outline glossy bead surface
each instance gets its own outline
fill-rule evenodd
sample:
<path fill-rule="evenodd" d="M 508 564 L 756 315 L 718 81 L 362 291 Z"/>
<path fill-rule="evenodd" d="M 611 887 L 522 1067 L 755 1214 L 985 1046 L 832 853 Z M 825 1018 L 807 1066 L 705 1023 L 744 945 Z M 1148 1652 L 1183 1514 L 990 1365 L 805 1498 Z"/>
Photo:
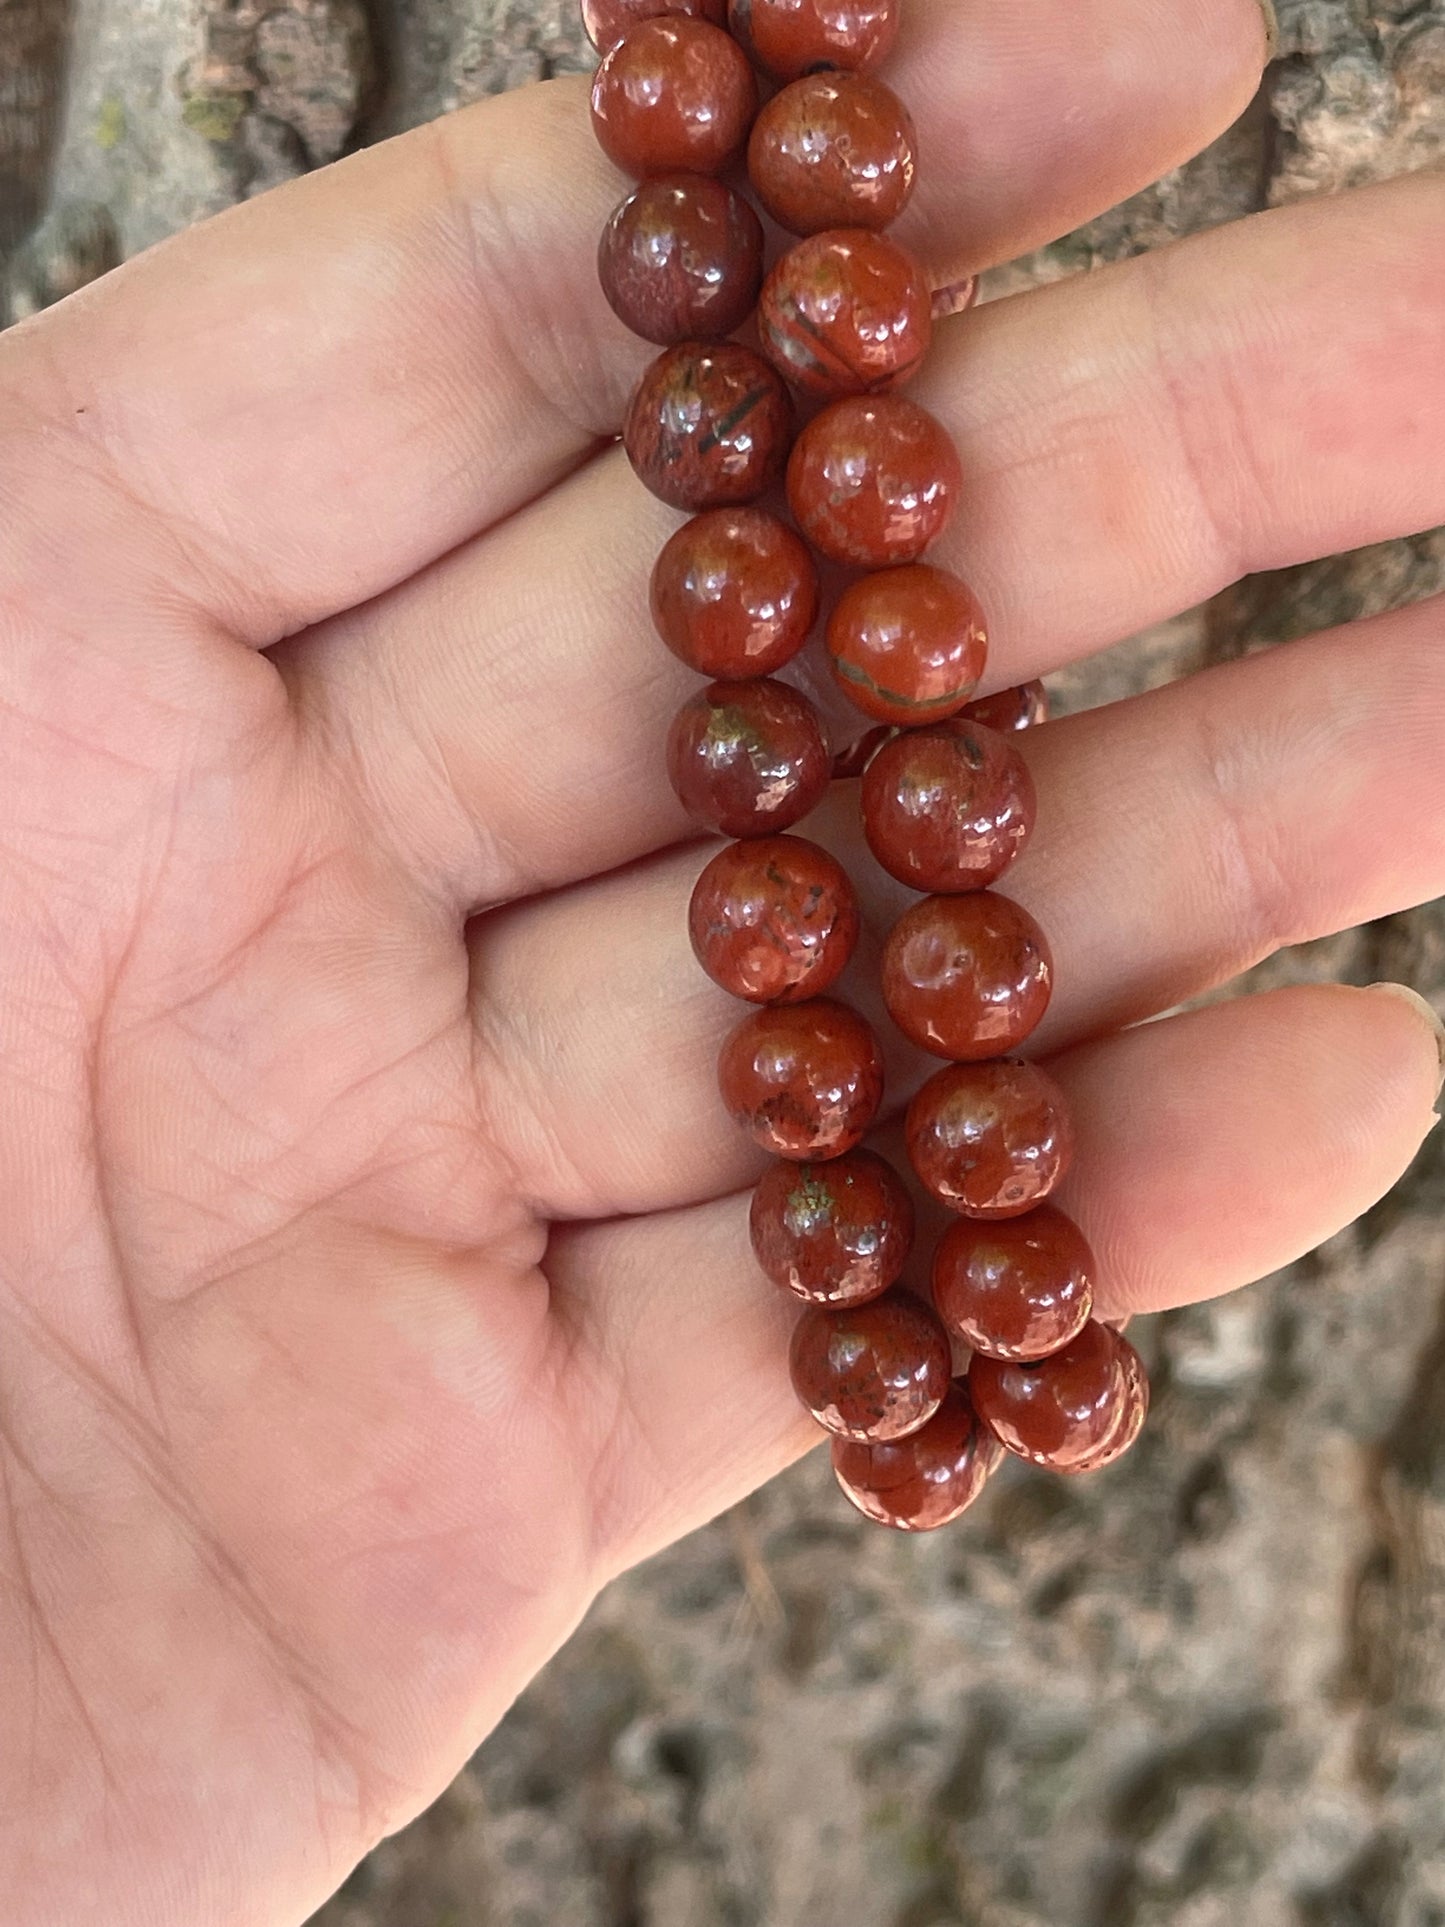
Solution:
<path fill-rule="evenodd" d="M 995 881 L 1024 849 L 1036 821 L 1036 793 L 1030 773 L 1010 739 L 961 717 L 930 728 L 910 731 L 882 745 L 862 776 L 861 805 L 865 833 L 874 855 L 890 874 L 918 891 L 949 894 L 982 888 Z"/>
<path fill-rule="evenodd" d="M 830 765 L 820 719 L 810 702 L 790 686 L 767 680 L 712 684 L 688 701 L 675 718 L 668 736 L 668 773 L 675 791 L 691 815 L 727 835 L 742 838 L 769 836 L 791 827 L 819 804 L 830 782 Z"/>
<path fill-rule="evenodd" d="M 898 1439 L 926 1424 L 941 1405 L 951 1383 L 951 1349 L 940 1322 L 920 1300 L 897 1291 L 863 1305 L 836 1310 L 814 1307 L 805 1311 L 796 1326 L 790 1350 L 790 1369 L 794 1391 L 819 1424 L 835 1435 L 861 1441 Z"/>
<path fill-rule="evenodd" d="M 1048 719 L 1050 701 L 1043 681 L 1035 680 L 1028 683 L 1004 690 L 970 704 L 963 713 L 965 717 L 1005 734 L 1021 732 Z"/>
<path fill-rule="evenodd" d="M 916 371 L 927 352 L 932 336 L 931 292 L 916 261 L 884 236 L 860 230 L 831 230 L 800 242 L 778 261 L 763 285 L 759 310 L 760 339 L 765 353 L 793 384 L 813 396 L 831 396 L 880 392 L 898 386 Z"/>
<path fill-rule="evenodd" d="M 868 569 L 914 562 L 947 526 L 962 485 L 958 456 L 948 433 L 936 419 L 902 395 L 845 398 L 828 405 L 799 435 L 788 466 L 787 484 L 790 507 L 802 533 L 828 558 Z"/>
<path fill-rule="evenodd" d="M 790 80 L 820 67 L 856 71 L 875 66 L 887 57 L 898 35 L 900 0 L 729 0 L 729 25 L 754 61 L 777 79 Z"/>
<path fill-rule="evenodd" d="M 766 210 L 784 228 L 804 236 L 839 228 L 882 230 L 898 218 L 911 197 L 916 173 L 917 136 L 910 114 L 895 94 L 880 82 L 863 75 L 816 73 L 797 80 L 764 105 L 755 121 L 748 148 L 749 179 Z"/>
<path fill-rule="evenodd" d="M 1093 1453 L 1066 1468 L 1071 1473 L 1080 1474 L 1103 1470 L 1121 1458 L 1136 1442 L 1147 1418 L 1150 1402 L 1150 1387 L 1142 1359 L 1127 1338 L 1119 1335 L 1120 1360 L 1125 1382 L 1125 1392 L 1118 1418 L 1108 1437 Z"/>
<path fill-rule="evenodd" d="M 1036 1065 L 1012 1058 L 950 1065 L 928 1080 L 910 1103 L 906 1125 L 908 1157 L 921 1182 L 941 1203 L 968 1217 L 989 1220 L 1013 1218 L 1033 1209 L 1052 1193 L 1066 1173 L 1073 1154 L 1074 1136 L 1065 1100 L 1054 1080 Z"/>
<path fill-rule="evenodd" d="M 865 1303 L 879 1296 L 896 1282 L 909 1255 L 914 1235 L 914 1213 L 910 1195 L 896 1172 L 878 1155 L 862 1149 L 822 1164 L 776 1163 L 755 1188 L 750 1213 L 751 1246 L 766 1277 L 805 1301 L 835 1308 Z"/>
<path fill-rule="evenodd" d="M 1046 1011 L 1052 988 L 1052 962 L 1046 939 L 1033 917 L 1009 899 L 987 891 L 968 895 L 927 897 L 898 920 L 885 945 L 882 970 L 884 998 L 893 1020 L 911 1041 L 939 1056 L 969 1062 L 1006 1054 L 1016 1049 L 1035 1029 Z"/>
<path fill-rule="evenodd" d="M 1095 1261 L 1087 1241 L 1072 1221 L 1046 1204 L 1028 1215 L 991 1225 L 962 1219 L 948 1228 L 936 1251 L 933 1269 L 934 1302 L 946 1328 L 976 1352 L 1002 1360 L 1036 1360 L 1061 1350 L 1077 1337 L 1092 1313 Z"/>
<path fill-rule="evenodd" d="M 719 1061 L 719 1088 L 727 1109 L 764 1149 L 776 1156 L 797 1161 L 827 1160 L 855 1149 L 877 1113 L 883 1090 L 883 1056 L 870 1026 L 853 1009 L 824 997 L 804 1004 L 767 1007 L 744 1019 L 724 1042 Z"/>
<path fill-rule="evenodd" d="M 644 374 L 632 402 L 624 432 L 624 445 L 636 475 L 655 495 L 676 508 L 695 510 L 748 503 L 763 493 L 781 474 L 793 426 L 792 406 L 782 379 L 762 357 L 737 343 L 686 344 L 665 350 Z"/>
<path fill-rule="evenodd" d="M 865 1516 L 880 1524 L 908 1532 L 930 1531 L 952 1523 L 974 1503 L 1005 1456 L 995 1437 L 977 1419 L 964 1382 L 954 1382 L 935 1416 L 916 1432 L 900 1440 L 867 1444 L 836 1438 L 832 1447 L 833 1471 L 844 1494 Z"/>
<path fill-rule="evenodd" d="M 659 635 L 673 653 L 702 675 L 726 679 L 769 675 L 789 661 L 804 644 L 816 618 L 819 596 L 817 573 L 805 545 L 784 523 L 758 509 L 717 509 L 694 518 L 670 538 L 658 558 L 651 581 L 651 612 Z"/>
<path fill-rule="evenodd" d="M 600 147 L 617 166 L 639 178 L 682 172 L 719 174 L 741 155 L 757 108 L 757 82 L 742 50 L 729 33 L 701 18 L 664 16 L 644 20 L 628 30 L 605 57 L 594 78 L 591 99 L 593 125 Z"/>
<path fill-rule="evenodd" d="M 689 913 L 689 932 L 695 955 L 708 975 L 732 995 L 756 1003 L 797 1003 L 832 986 L 851 958 L 859 935 L 859 914 L 854 890 L 842 866 L 818 846 L 800 837 L 774 836 L 729 845 L 709 862 L 695 886 Z"/>
<path fill-rule="evenodd" d="M 726 0 L 582 0 L 582 20 L 588 38 L 600 54 L 606 55 L 628 31 L 642 20 L 663 16 L 691 15 L 721 27 L 726 24 Z"/>
<path fill-rule="evenodd" d="M 1011 1362 L 975 1355 L 969 1367 L 968 1384 L 976 1412 L 1007 1450 L 1045 1469 L 1066 1471 L 1088 1467 L 1108 1444 L 1132 1400 L 1119 1334 L 1091 1319 L 1068 1347 L 1033 1363 Z"/>
<path fill-rule="evenodd" d="M 675 174 L 642 183 L 619 205 L 604 228 L 598 255 L 599 279 L 608 302 L 625 325 L 642 338 L 661 345 L 727 336 L 747 319 L 756 303 L 762 280 L 763 234 L 760 220 L 743 197 L 719 181 L 700 175 Z"/>
<path fill-rule="evenodd" d="M 987 659 L 988 638 L 984 616 L 970 589 L 959 577 L 924 563 L 875 572 L 850 586 L 839 599 L 827 626 L 827 646 L 835 677 L 854 705 L 876 721 L 909 727 L 948 717 L 964 704 L 976 686 Z"/>

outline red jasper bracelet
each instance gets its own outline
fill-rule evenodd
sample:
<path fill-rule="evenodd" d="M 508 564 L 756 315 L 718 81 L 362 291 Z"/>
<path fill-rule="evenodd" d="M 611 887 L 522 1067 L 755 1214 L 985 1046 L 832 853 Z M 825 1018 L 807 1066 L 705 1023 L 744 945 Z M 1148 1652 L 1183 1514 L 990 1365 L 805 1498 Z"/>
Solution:
<path fill-rule="evenodd" d="M 766 1277 L 805 1303 L 789 1358 L 797 1395 L 830 1435 L 841 1489 L 865 1515 L 902 1530 L 934 1529 L 966 1510 L 1006 1452 L 1061 1473 L 1098 1470 L 1129 1449 L 1148 1412 L 1148 1380 L 1128 1339 L 1093 1316 L 1096 1261 L 1080 1229 L 1047 1201 L 1068 1169 L 1074 1137 L 1062 1094 L 1046 1072 L 1015 1055 L 1046 1012 L 1054 974 L 1046 938 L 1025 909 L 992 889 L 1031 837 L 1037 801 L 1016 737 L 1047 714 L 1038 683 L 971 701 L 986 665 L 987 621 L 967 583 L 921 559 L 947 525 L 963 484 L 958 455 L 942 424 L 897 391 L 925 358 L 935 316 L 963 305 L 955 290 L 934 294 L 916 261 L 882 233 L 910 200 L 918 143 L 907 109 L 872 72 L 895 43 L 900 0 L 582 0 L 585 28 L 603 58 L 592 89 L 592 117 L 603 150 L 639 183 L 609 219 L 598 254 L 601 285 L 619 318 L 662 351 L 638 384 L 623 437 L 635 473 L 662 500 L 691 514 L 657 559 L 650 604 L 663 643 L 710 682 L 678 712 L 667 743 L 669 777 L 690 814 L 732 839 L 704 868 L 690 904 L 690 936 L 702 968 L 728 992 L 756 1006 L 723 1044 L 718 1083 L 731 1114 L 776 1159 L 752 1198 L 751 1241 Z M 883 1100 L 883 1054 L 870 1024 L 831 994 L 859 939 L 858 900 L 839 862 L 792 830 L 837 780 L 859 779 L 863 832 L 885 871 L 922 894 L 889 933 L 881 963 L 884 1004 L 905 1038 L 949 1062 L 914 1096 L 905 1121 L 908 1156 L 920 1185 L 956 1215 L 932 1259 L 932 1305 L 899 1285 L 914 1245 L 914 1203 L 900 1175 L 863 1143 Z M 856 572 L 827 615 L 826 654 L 838 686 L 874 728 L 835 759 L 818 709 L 775 675 L 803 649 L 820 612 L 814 551 Z M 747 198 L 724 179 L 744 162 L 762 210 L 796 237 L 766 274 L 764 226 Z M 782 483 L 795 528 L 752 505 Z M 728 338 L 756 312 L 760 352 Z M 812 411 L 799 432 L 790 385 Z M 954 1377 L 955 1345 L 971 1354 L 966 1376 Z M 761 108 L 757 69 L 776 90 Z"/>

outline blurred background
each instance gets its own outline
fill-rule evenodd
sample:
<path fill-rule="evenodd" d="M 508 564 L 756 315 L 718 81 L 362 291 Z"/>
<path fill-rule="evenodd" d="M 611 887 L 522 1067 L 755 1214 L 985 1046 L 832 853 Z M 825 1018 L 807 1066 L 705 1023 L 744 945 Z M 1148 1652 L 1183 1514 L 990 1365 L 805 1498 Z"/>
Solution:
<path fill-rule="evenodd" d="M 1135 1326 L 1154 1373 L 1156 1413 L 1136 1453 L 1099 1481 L 1069 1482 L 1007 1469 L 960 1527 L 918 1542 L 880 1533 L 850 1514 L 818 1457 L 613 1589 L 439 1805 L 360 1868 L 317 1927 L 1445 1927 L 1445 1134 L 1437 1133 L 1400 1189 L 1349 1233 L 1247 1296 Z M 13 320 L 44 306 L 165 233 L 276 182 L 471 99 L 590 64 L 570 0 L 0 0 L 0 313 Z M 1440 162 L 1445 153 L 1445 0 L 1282 0 L 1282 46 L 1250 111 L 1209 153 L 1085 230 L 989 278 L 990 295 L 1083 269 L 1263 207 Z M 1445 532 L 1242 583 L 1212 603 L 1055 682 L 1058 708 L 1086 706 L 1445 586 Z M 1291 953 L 1257 974 L 1265 981 L 1404 979 L 1445 1003 L 1445 907 L 1437 906 Z"/>

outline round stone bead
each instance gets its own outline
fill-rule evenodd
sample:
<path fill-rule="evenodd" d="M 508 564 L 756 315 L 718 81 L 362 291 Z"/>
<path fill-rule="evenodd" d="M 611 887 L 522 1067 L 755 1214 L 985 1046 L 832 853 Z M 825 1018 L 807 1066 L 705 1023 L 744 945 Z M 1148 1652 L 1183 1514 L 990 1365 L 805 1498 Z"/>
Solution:
<path fill-rule="evenodd" d="M 975 1410 L 1005 1449 L 1039 1467 L 1063 1472 L 1087 1469 L 1110 1443 L 1133 1401 L 1122 1352 L 1123 1341 L 1115 1331 L 1091 1319 L 1069 1346 L 1034 1363 L 1005 1361 L 976 1354 L 969 1367 L 968 1383 Z"/>
<path fill-rule="evenodd" d="M 687 15 L 706 20 L 720 27 L 726 24 L 726 0 L 582 0 L 582 19 L 588 38 L 600 54 L 606 55 L 629 30 L 643 20 L 663 16 Z"/>
<path fill-rule="evenodd" d="M 926 897 L 898 921 L 885 944 L 882 967 L 883 996 L 894 1022 L 913 1043 L 940 1056 L 961 1061 L 974 1061 L 1011 1053 L 1031 1034 L 1045 1014 L 1052 988 L 1052 962 L 1047 942 L 1035 920 L 1015 902 L 988 891 L 968 895 Z"/>
<path fill-rule="evenodd" d="M 862 777 L 861 806 L 863 825 L 872 853 L 890 874 L 918 891 L 946 894 L 977 890 L 997 880 L 1026 846 L 1037 816 L 1036 792 L 1028 769 L 1009 738 L 960 717 L 928 728 L 912 730 L 885 743 L 871 759 Z"/>
<path fill-rule="evenodd" d="M 896 1282 L 909 1255 L 914 1235 L 914 1210 L 908 1193 L 897 1173 L 877 1154 L 860 1149 L 829 1162 L 817 1164 L 776 1163 L 754 1191 L 750 1217 L 751 1243 L 763 1272 L 776 1284 L 809 1303 L 838 1307 L 862 1304 L 881 1295 Z"/>
<path fill-rule="evenodd" d="M 664 351 L 644 374 L 633 399 L 624 431 L 624 444 L 636 475 L 654 494 L 674 507 L 691 511 L 750 502 L 766 491 L 781 474 L 793 426 L 792 406 L 782 379 L 762 357 L 737 343 L 684 343 Z"/>
<path fill-rule="evenodd" d="M 1119 1334 L 1120 1359 L 1125 1381 L 1125 1396 L 1115 1428 L 1096 1451 L 1066 1469 L 1071 1473 L 1081 1474 L 1105 1469 L 1124 1455 L 1138 1439 L 1148 1414 L 1150 1399 L 1150 1390 L 1146 1371 L 1141 1358 L 1128 1339 Z"/>
<path fill-rule="evenodd" d="M 729 0 L 729 25 L 755 62 L 777 79 L 790 80 L 819 68 L 838 68 L 858 72 L 885 60 L 898 35 L 900 0 Z"/>
<path fill-rule="evenodd" d="M 788 466 L 787 484 L 790 507 L 802 533 L 829 559 L 866 568 L 881 568 L 915 561 L 946 528 L 963 482 L 957 453 L 947 432 L 935 418 L 902 395 L 842 398 L 823 409 L 798 438 Z"/>
<path fill-rule="evenodd" d="M 849 962 L 859 935 L 859 914 L 854 890 L 840 863 L 816 845 L 798 837 L 774 836 L 729 845 L 709 862 L 695 886 L 689 913 L 689 932 L 694 951 L 705 972 L 728 993 L 755 1003 L 796 1003 L 829 989 Z"/>
<path fill-rule="evenodd" d="M 742 838 L 772 836 L 801 820 L 820 802 L 830 782 L 830 765 L 820 719 L 810 701 L 788 685 L 766 680 L 712 684 L 688 701 L 679 712 L 669 732 L 667 753 L 669 777 L 683 805 L 699 820 L 729 836 Z"/>
<path fill-rule="evenodd" d="M 909 1159 L 921 1182 L 938 1201 L 967 1217 L 987 1220 L 1010 1219 L 1031 1211 L 1054 1191 L 1071 1163 L 1075 1139 L 1065 1100 L 1054 1080 L 1038 1066 L 1014 1058 L 951 1065 L 935 1074 L 916 1094 L 908 1110 L 906 1131 Z"/>
<path fill-rule="evenodd" d="M 862 1305 L 836 1310 L 811 1307 L 801 1315 L 790 1348 L 790 1373 L 796 1394 L 820 1425 L 837 1436 L 865 1442 L 900 1438 L 926 1424 L 940 1406 L 950 1387 L 951 1351 L 945 1332 L 934 1315 L 920 1300 L 899 1291 Z"/>
<path fill-rule="evenodd" d="M 934 1417 L 922 1428 L 902 1439 L 870 1444 L 835 1438 L 832 1448 L 833 1471 L 844 1494 L 859 1511 L 877 1523 L 908 1532 L 930 1531 L 952 1523 L 974 1503 L 1005 1456 L 997 1441 L 976 1416 L 964 1382 L 953 1383 Z"/>
<path fill-rule="evenodd" d="M 1002 1360 L 1033 1361 L 1060 1351 L 1078 1336 L 1092 1313 L 1095 1260 L 1086 1239 L 1070 1219 L 1046 1204 L 1028 1215 L 992 1225 L 960 1219 L 949 1227 L 936 1251 L 933 1269 L 934 1303 L 947 1329 L 978 1353 Z"/>
<path fill-rule="evenodd" d="M 757 109 L 757 84 L 744 52 L 727 32 L 703 19 L 682 15 L 645 19 L 629 29 L 605 57 L 594 78 L 591 99 L 593 125 L 600 147 L 617 166 L 639 178 L 683 172 L 711 175 L 721 173 L 740 157 Z"/>
<path fill-rule="evenodd" d="M 880 725 L 867 730 L 850 744 L 846 745 L 835 754 L 832 774 L 836 780 L 853 780 L 861 778 L 880 749 L 898 733 L 893 727 Z"/>
<path fill-rule="evenodd" d="M 765 353 L 796 386 L 815 396 L 879 393 L 907 380 L 923 361 L 932 337 L 931 293 L 919 267 L 909 254 L 885 237 L 862 229 L 828 231 L 800 242 L 779 260 L 764 283 L 759 310 L 760 337 Z"/>
<path fill-rule="evenodd" d="M 1005 734 L 1020 733 L 1048 719 L 1050 701 L 1043 681 L 1035 680 L 1028 683 L 1004 690 L 970 704 L 963 713 L 966 718 Z"/>
<path fill-rule="evenodd" d="M 855 1149 L 877 1113 L 883 1090 L 883 1056 L 871 1028 L 855 1011 L 830 999 L 820 998 L 804 1004 L 768 1007 L 745 1018 L 724 1042 L 719 1061 L 719 1086 L 726 1108 L 763 1148 L 776 1156 L 797 1161 L 827 1160 Z"/>
<path fill-rule="evenodd" d="M 909 727 L 944 719 L 962 707 L 975 688 L 987 660 L 988 638 L 985 618 L 970 588 L 957 576 L 923 563 L 880 571 L 855 582 L 841 595 L 827 626 L 827 646 L 836 680 L 855 705 L 875 721 Z"/>
<path fill-rule="evenodd" d="M 768 213 L 784 228 L 804 236 L 838 228 L 882 230 L 895 221 L 911 198 L 916 174 L 917 137 L 913 121 L 899 98 L 879 81 L 863 75 L 816 73 L 793 82 L 761 109 L 749 140 L 748 165 L 752 185 Z"/>
<path fill-rule="evenodd" d="M 819 598 L 818 575 L 806 546 L 784 523 L 758 509 L 716 509 L 694 518 L 670 538 L 659 556 L 651 581 L 651 611 L 659 635 L 676 656 L 703 675 L 725 679 L 768 675 L 791 660 L 803 646 L 816 618 Z"/>
<path fill-rule="evenodd" d="M 603 231 L 598 254 L 599 278 L 609 305 L 628 328 L 643 338 L 660 345 L 727 336 L 747 319 L 756 304 L 762 279 L 763 234 L 760 220 L 743 197 L 722 183 L 702 175 L 674 174 L 641 183 L 616 209 Z"/>

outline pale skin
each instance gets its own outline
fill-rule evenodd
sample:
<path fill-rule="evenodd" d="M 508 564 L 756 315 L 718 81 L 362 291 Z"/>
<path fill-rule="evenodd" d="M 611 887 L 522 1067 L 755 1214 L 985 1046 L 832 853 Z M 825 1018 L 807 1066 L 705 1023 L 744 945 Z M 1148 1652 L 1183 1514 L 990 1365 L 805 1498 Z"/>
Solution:
<path fill-rule="evenodd" d="M 621 181 L 592 149 L 581 84 L 563 81 L 471 110 L 200 227 L 0 341 L 0 1159 L 0 1882 L 9 1927 L 292 1927 L 324 1900 L 368 1847 L 432 1800 L 613 1574 L 728 1506 L 810 1446 L 783 1365 L 790 1309 L 751 1266 L 744 1194 L 759 1164 L 715 1099 L 711 1063 L 736 1010 L 687 953 L 684 905 L 703 857 L 666 786 L 658 745 L 691 680 L 649 633 L 645 572 L 676 518 L 644 495 L 608 442 L 644 356 L 601 303 L 591 253 Z M 1398 1179 L 1433 1122 L 1441 1059 L 1428 1014 L 1407 999 L 1332 986 L 1282 991 L 1126 1029 L 1222 983 L 1276 948 L 1420 902 L 1445 890 L 1445 612 L 1437 602 L 1285 648 L 1033 735 L 1043 826 L 1009 886 L 1054 936 L 1059 992 L 1039 1044 L 1074 1099 L 1083 1149 L 1063 1199 L 1098 1245 L 1111 1314 L 1197 1301 L 1257 1278 L 1336 1231 Z M 1435 175 L 1276 214 L 949 323 L 918 389 L 966 451 L 967 500 L 937 559 L 965 570 L 994 616 L 993 688 L 1051 670 L 1199 601 L 1235 578 L 1445 522 L 1445 181 Z M 1244 109 L 1267 54 L 1257 0 L 1030 0 L 979 8 L 912 0 L 892 77 L 937 156 L 902 230 L 945 281 L 1057 235 L 1186 158 Z M 895 901 L 853 851 L 876 930 Z"/>

